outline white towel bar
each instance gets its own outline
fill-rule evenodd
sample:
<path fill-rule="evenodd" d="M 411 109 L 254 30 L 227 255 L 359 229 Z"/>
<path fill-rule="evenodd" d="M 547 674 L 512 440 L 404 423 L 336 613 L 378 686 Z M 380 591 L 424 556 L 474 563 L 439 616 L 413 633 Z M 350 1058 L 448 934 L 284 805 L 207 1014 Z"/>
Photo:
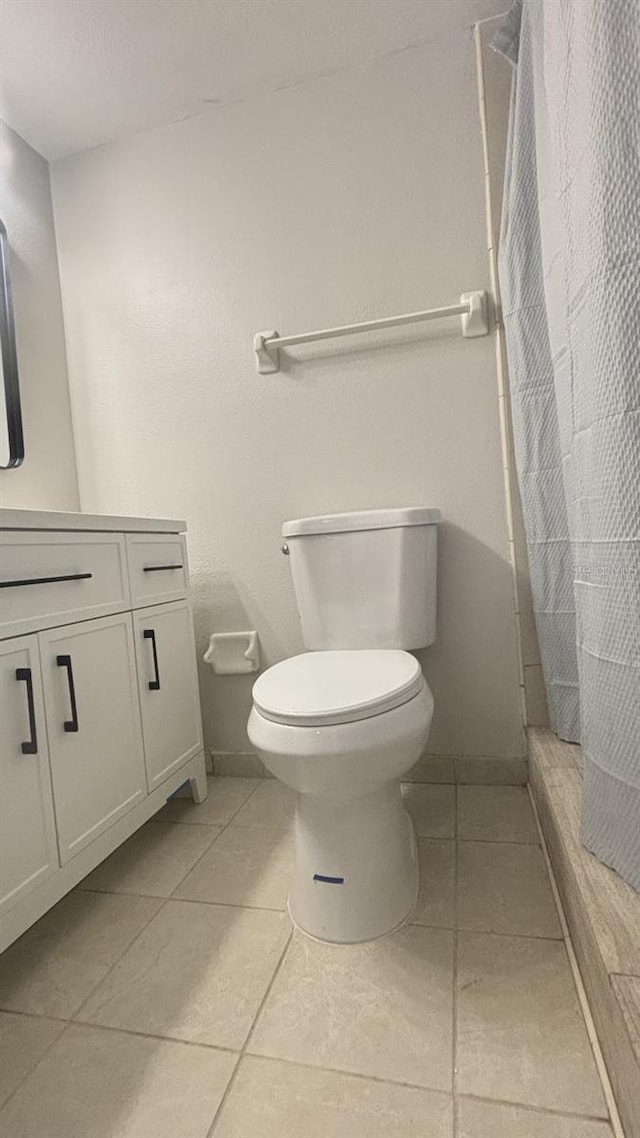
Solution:
<path fill-rule="evenodd" d="M 279 348 L 351 335 L 451 316 L 461 315 L 462 335 L 468 337 L 485 336 L 489 331 L 487 304 L 487 295 L 483 290 L 461 294 L 458 304 L 355 324 L 280 337 L 276 331 L 261 332 L 254 336 L 254 347 L 257 363 L 257 369 L 260 374 L 267 374 L 279 371 Z"/>

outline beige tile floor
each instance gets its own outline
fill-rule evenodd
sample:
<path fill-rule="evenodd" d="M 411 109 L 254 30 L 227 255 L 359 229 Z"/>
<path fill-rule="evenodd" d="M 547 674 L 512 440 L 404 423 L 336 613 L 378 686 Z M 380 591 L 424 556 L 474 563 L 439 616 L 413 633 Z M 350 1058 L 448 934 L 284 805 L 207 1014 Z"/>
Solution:
<path fill-rule="evenodd" d="M 291 859 L 292 795 L 274 780 L 217 778 L 203 806 L 176 799 L 0 957 L 0 1133 L 15 1138 L 613 1138 L 604 1099 L 572 978 L 526 790 L 520 787 L 408 785 L 403 792 L 418 833 L 422 888 L 410 924 L 376 943 L 347 947 L 322 945 L 292 931 L 284 906 Z"/>

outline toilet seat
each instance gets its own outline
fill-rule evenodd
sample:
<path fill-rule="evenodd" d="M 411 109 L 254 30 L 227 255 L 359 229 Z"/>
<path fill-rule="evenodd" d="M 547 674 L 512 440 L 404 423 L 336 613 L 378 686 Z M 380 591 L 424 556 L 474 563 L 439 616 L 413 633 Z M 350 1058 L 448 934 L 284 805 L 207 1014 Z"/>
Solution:
<path fill-rule="evenodd" d="M 390 649 L 386 650 L 354 650 L 309 652 L 285 660 L 273 666 L 260 676 L 252 689 L 255 709 L 265 718 L 284 725 L 314 727 L 355 722 L 382 714 L 407 702 L 421 691 L 424 682 L 419 662 L 407 652 Z"/>

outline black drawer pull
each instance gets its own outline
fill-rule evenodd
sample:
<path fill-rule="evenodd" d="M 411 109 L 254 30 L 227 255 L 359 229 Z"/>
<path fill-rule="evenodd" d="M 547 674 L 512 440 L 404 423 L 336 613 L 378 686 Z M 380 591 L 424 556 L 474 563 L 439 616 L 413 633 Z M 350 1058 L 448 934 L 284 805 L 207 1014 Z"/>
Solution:
<path fill-rule="evenodd" d="M 21 743 L 21 750 L 23 754 L 36 754 L 38 750 L 32 677 L 32 673 L 30 668 L 17 668 L 15 674 L 16 680 L 25 682 L 27 686 L 27 698 L 30 736 L 29 740 Z"/>
<path fill-rule="evenodd" d="M 67 673 L 71 711 L 71 719 L 63 722 L 64 731 L 70 733 L 74 733 L 79 731 L 75 690 L 71 657 L 70 655 L 58 655 L 56 658 L 57 665 L 66 669 Z"/>
<path fill-rule="evenodd" d="M 21 586 L 37 585 L 60 582 L 90 579 L 94 575 L 91 573 L 80 573 L 66 575 L 18 580 L 0 582 L 0 588 L 23 587 Z"/>
<path fill-rule="evenodd" d="M 144 639 L 151 639 L 155 675 L 155 679 L 148 682 L 148 689 L 152 691 L 156 691 L 160 690 L 160 678 L 159 673 L 157 651 L 155 635 L 155 630 L 149 629 L 145 629 L 143 632 Z"/>
<path fill-rule="evenodd" d="M 145 573 L 160 571 L 176 570 L 184 568 L 182 564 L 170 564 L 166 565 L 145 566 L 142 571 Z"/>

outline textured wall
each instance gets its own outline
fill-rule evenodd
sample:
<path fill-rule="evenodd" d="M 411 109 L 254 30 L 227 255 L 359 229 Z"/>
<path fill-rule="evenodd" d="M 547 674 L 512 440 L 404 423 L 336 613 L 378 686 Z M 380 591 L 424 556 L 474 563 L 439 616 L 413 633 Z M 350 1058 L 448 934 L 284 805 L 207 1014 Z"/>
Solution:
<path fill-rule="evenodd" d="M 452 302 L 461 291 L 488 286 L 482 170 L 472 39 L 460 33 L 373 64 L 202 115 L 58 162 L 52 170 L 82 502 L 86 510 L 186 516 L 188 522 L 199 650 L 212 630 L 257 627 L 267 664 L 302 649 L 286 560 L 279 552 L 282 519 L 335 510 L 422 503 L 442 509 L 439 639 L 421 658 L 437 704 L 429 748 L 434 752 L 507 756 L 524 753 L 518 701 L 518 672 L 501 466 L 493 343 L 488 339 L 464 341 L 455 321 L 299 348 L 278 375 L 258 377 L 252 351 L 253 332 L 275 326 L 282 334 Z M 201 678 L 207 742 L 220 750 L 245 750 L 251 677 L 215 677 L 203 665 Z"/>
<path fill-rule="evenodd" d="M 6 227 L 9 239 L 18 360 L 26 458 L 21 468 L 0 471 L 0 503 L 3 507 L 78 510 L 78 495 L 66 366 L 63 324 L 48 166 L 45 160 L 0 120 L 0 214 Z"/>

